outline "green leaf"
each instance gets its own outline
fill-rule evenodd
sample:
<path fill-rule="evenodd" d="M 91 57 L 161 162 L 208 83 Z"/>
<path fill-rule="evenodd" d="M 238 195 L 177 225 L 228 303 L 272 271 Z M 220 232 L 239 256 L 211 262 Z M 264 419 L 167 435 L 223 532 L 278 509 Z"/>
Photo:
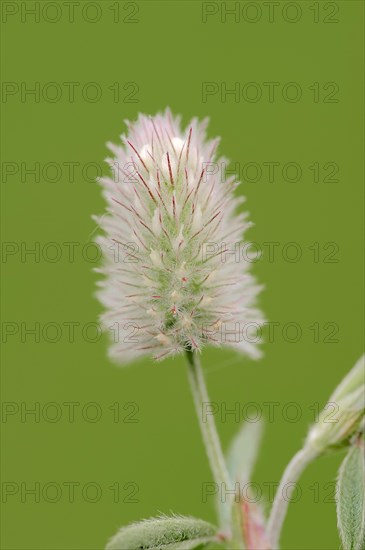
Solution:
<path fill-rule="evenodd" d="M 250 481 L 253 468 L 254 467 L 260 444 L 263 430 L 263 424 L 261 420 L 256 422 L 245 422 L 233 440 L 227 455 L 227 465 L 229 473 L 233 482 L 238 481 L 241 483 L 247 483 Z"/>
<path fill-rule="evenodd" d="M 344 550 L 363 550 L 365 546 L 365 465 L 364 440 L 359 438 L 357 442 L 351 447 L 340 468 L 337 485 L 337 513 L 338 527 Z"/>
<path fill-rule="evenodd" d="M 233 490 L 238 481 L 240 492 L 244 492 L 244 485 L 249 483 L 258 452 L 263 432 L 263 421 L 255 422 L 244 422 L 240 429 L 234 438 L 228 451 L 226 457 L 228 472 L 232 482 L 232 487 L 228 488 Z M 230 511 L 227 507 L 222 496 L 223 489 L 217 493 L 216 505 L 223 531 L 228 530 L 230 522 Z"/>
<path fill-rule="evenodd" d="M 189 517 L 175 516 L 170 517 L 164 516 L 148 519 L 121 528 L 117 534 L 110 540 L 106 547 L 106 550 L 190 550 L 202 548 L 214 540 L 217 530 L 214 526 L 202 520 Z"/>

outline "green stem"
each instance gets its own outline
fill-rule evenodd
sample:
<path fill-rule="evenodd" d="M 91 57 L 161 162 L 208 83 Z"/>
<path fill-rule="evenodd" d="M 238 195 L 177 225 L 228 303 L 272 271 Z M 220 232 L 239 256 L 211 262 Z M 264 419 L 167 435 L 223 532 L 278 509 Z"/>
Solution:
<path fill-rule="evenodd" d="M 319 454 L 311 449 L 304 448 L 295 454 L 285 470 L 277 490 L 268 522 L 268 533 L 269 539 L 273 548 L 278 548 L 280 535 L 285 518 L 291 494 L 292 494 L 295 487 L 295 484 L 308 464 Z"/>
<path fill-rule="evenodd" d="M 203 420 L 203 405 L 210 402 L 203 373 L 197 353 L 190 350 L 186 352 L 189 365 L 189 378 L 191 386 L 196 410 L 206 451 L 215 482 L 217 484 L 220 496 L 225 491 L 231 489 L 232 483 L 227 468 L 213 416 L 209 414 Z M 236 549 L 243 549 L 241 520 L 239 508 L 236 503 L 233 495 L 231 499 L 227 499 L 226 504 L 230 508 L 231 526 L 233 539 L 231 542 Z"/>

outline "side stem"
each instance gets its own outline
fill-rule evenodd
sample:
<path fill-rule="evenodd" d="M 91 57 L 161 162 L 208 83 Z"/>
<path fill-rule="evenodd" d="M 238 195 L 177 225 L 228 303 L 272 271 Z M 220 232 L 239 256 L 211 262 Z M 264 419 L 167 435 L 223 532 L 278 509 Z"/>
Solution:
<path fill-rule="evenodd" d="M 317 455 L 317 453 L 311 449 L 304 448 L 295 454 L 285 470 L 276 493 L 268 522 L 268 535 L 273 549 L 278 548 L 280 535 L 285 518 L 291 494 L 293 493 L 295 487 L 295 483 L 299 478 L 306 467 Z"/>

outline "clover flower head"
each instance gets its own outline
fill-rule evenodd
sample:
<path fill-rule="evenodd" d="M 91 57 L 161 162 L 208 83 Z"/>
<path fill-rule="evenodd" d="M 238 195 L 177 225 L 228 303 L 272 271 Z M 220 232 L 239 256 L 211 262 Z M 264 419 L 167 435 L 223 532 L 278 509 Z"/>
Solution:
<path fill-rule="evenodd" d="M 152 117 L 140 114 L 136 123 L 127 122 L 128 134 L 121 136 L 122 146 L 108 145 L 115 157 L 107 160 L 112 170 L 112 177 L 100 178 L 108 212 L 96 220 L 105 233 L 97 239 L 104 254 L 104 265 L 99 271 L 104 274 L 98 295 L 106 310 L 102 317 L 103 327 L 111 330 L 113 342 L 110 349 L 110 356 L 118 362 L 125 363 L 151 353 L 157 360 L 188 350 L 200 350 L 206 344 L 231 346 L 253 357 L 258 357 L 257 330 L 263 320 L 261 313 L 255 307 L 256 296 L 260 289 L 249 272 L 250 263 L 241 252 L 243 232 L 249 225 L 246 214 L 236 212 L 243 198 L 235 196 L 234 191 L 238 184 L 233 176 L 223 179 L 221 168 L 227 164 L 227 159 L 215 157 L 219 139 L 207 140 L 205 133 L 207 122 L 193 119 L 185 131 L 180 128 L 180 117 L 173 117 L 170 110 Z"/>

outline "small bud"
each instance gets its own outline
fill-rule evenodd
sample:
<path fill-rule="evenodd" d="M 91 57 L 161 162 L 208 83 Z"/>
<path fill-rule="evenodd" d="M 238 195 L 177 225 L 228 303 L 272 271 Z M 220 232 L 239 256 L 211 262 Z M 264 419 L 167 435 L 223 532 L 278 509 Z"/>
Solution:
<path fill-rule="evenodd" d="M 320 453 L 347 444 L 355 433 L 361 430 L 364 422 L 365 402 L 364 355 L 342 381 L 331 396 L 326 406 L 320 414 L 317 423 L 313 425 L 308 434 L 305 446 L 310 447 Z M 331 415 L 328 410 L 333 410 L 333 405 L 337 408 L 335 414 Z"/>

